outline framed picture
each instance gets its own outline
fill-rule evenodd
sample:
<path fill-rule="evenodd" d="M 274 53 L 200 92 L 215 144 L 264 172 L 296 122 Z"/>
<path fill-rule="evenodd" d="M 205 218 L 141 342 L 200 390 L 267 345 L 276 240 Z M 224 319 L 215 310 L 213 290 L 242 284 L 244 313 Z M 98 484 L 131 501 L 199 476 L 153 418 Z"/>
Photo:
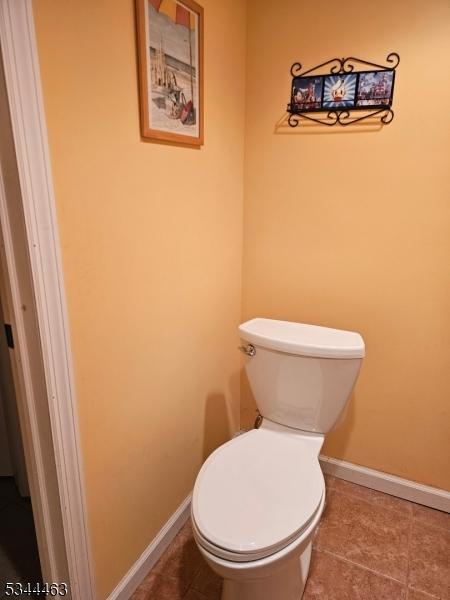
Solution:
<path fill-rule="evenodd" d="M 299 111 L 320 110 L 322 103 L 323 81 L 323 77 L 317 76 L 313 76 L 309 77 L 302 77 L 294 78 L 292 83 L 291 104 L 292 110 Z"/>
<path fill-rule="evenodd" d="M 355 105 L 356 85 L 357 81 L 357 75 L 353 73 L 351 74 L 341 74 L 326 76 L 324 82 L 323 107 L 329 110 L 341 110 L 347 108 L 353 108 Z"/>
<path fill-rule="evenodd" d="M 360 72 L 357 90 L 356 107 L 377 107 L 390 106 L 392 102 L 395 75 L 395 71 L 382 71 Z"/>
<path fill-rule="evenodd" d="M 141 135 L 146 139 L 181 143 L 196 146 L 203 145 L 203 8 L 192 0 L 136 0 L 139 74 Z"/>

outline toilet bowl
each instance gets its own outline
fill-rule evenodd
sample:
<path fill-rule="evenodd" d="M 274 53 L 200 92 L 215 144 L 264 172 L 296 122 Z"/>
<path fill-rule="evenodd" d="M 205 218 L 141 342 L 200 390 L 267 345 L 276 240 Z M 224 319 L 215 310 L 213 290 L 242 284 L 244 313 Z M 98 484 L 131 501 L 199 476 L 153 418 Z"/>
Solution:
<path fill-rule="evenodd" d="M 194 525 L 194 536 L 201 553 L 208 564 L 223 580 L 222 600 L 269 600 L 282 599 L 299 600 L 302 596 L 308 574 L 312 547 L 312 539 L 321 517 L 325 502 L 325 497 L 323 495 L 317 514 L 301 535 L 286 547 L 270 556 L 259 560 L 244 562 L 235 562 L 218 557 L 204 548 Z"/>
<path fill-rule="evenodd" d="M 199 474 L 194 490 L 191 511 L 194 537 L 206 561 L 224 580 L 222 600 L 243 600 L 300 599 L 303 591 L 309 566 L 312 537 L 322 514 L 325 498 L 325 484 L 317 458 L 324 439 L 322 435 L 311 435 L 264 420 L 260 427 L 235 438 L 215 451 L 207 460 Z"/>
<path fill-rule="evenodd" d="M 314 326 L 264 319 L 254 319 L 239 327 L 248 359 L 246 369 L 261 416 L 259 427 L 236 437 L 213 452 L 201 468 L 194 487 L 191 509 L 194 537 L 201 553 L 212 569 L 224 579 L 222 600 L 299 600 L 302 596 L 308 574 L 313 536 L 321 518 L 325 501 L 325 485 L 318 457 L 326 433 L 341 416 L 357 377 L 364 352 L 364 344 L 360 334 Z"/>

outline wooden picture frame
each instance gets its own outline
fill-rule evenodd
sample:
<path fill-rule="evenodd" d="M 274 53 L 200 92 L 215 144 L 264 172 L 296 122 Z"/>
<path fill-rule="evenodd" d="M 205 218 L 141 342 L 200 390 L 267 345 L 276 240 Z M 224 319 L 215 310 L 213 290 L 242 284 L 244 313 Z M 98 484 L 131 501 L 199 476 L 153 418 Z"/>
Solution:
<path fill-rule="evenodd" d="M 204 140 L 203 125 L 203 8 L 193 0 L 136 0 L 136 15 L 137 23 L 141 138 L 155 141 L 179 143 L 194 146 L 201 146 Z"/>

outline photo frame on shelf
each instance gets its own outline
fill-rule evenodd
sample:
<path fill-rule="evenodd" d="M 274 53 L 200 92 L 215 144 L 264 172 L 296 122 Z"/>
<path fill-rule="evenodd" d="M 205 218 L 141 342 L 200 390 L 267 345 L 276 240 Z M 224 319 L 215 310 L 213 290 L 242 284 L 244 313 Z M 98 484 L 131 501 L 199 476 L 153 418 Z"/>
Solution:
<path fill-rule="evenodd" d="M 179 143 L 194 146 L 201 146 L 204 140 L 203 121 L 203 33 L 204 25 L 203 8 L 193 0 L 136 0 L 136 14 L 138 41 L 138 69 L 140 104 L 140 126 L 142 138 L 154 141 Z"/>
<path fill-rule="evenodd" d="M 395 71 L 370 71 L 358 73 L 358 81 L 356 97 L 356 107 L 376 107 L 391 106 L 393 97 L 395 78 Z"/>
<path fill-rule="evenodd" d="M 294 63 L 291 68 L 292 81 L 291 86 L 291 100 L 287 108 L 289 114 L 288 123 L 291 127 L 296 127 L 304 120 L 312 121 L 324 125 L 348 125 L 376 116 L 382 124 L 389 124 L 395 116 L 392 107 L 396 70 L 400 62 L 400 56 L 392 51 L 386 58 L 386 66 L 353 57 L 333 59 L 304 71 L 300 63 Z"/>
<path fill-rule="evenodd" d="M 339 110 L 351 108 L 355 107 L 355 102 L 357 79 L 357 75 L 353 73 L 348 74 L 343 73 L 335 75 L 329 75 L 324 78 L 324 92 L 322 108 L 329 110 Z"/>
<path fill-rule="evenodd" d="M 302 77 L 294 78 L 292 84 L 292 92 L 291 105 L 297 110 L 308 111 L 321 110 L 322 106 L 323 82 L 324 77 L 316 77 Z"/>

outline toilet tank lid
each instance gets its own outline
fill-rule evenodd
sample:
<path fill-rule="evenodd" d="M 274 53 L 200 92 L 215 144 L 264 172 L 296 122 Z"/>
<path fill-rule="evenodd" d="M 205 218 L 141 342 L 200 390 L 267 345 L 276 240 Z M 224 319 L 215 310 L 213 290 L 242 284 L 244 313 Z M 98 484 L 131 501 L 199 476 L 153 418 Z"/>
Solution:
<path fill-rule="evenodd" d="M 360 333 L 313 325 L 262 318 L 254 318 L 240 325 L 239 332 L 242 339 L 257 346 L 303 356 L 340 359 L 362 358 L 365 354 L 365 345 Z"/>

